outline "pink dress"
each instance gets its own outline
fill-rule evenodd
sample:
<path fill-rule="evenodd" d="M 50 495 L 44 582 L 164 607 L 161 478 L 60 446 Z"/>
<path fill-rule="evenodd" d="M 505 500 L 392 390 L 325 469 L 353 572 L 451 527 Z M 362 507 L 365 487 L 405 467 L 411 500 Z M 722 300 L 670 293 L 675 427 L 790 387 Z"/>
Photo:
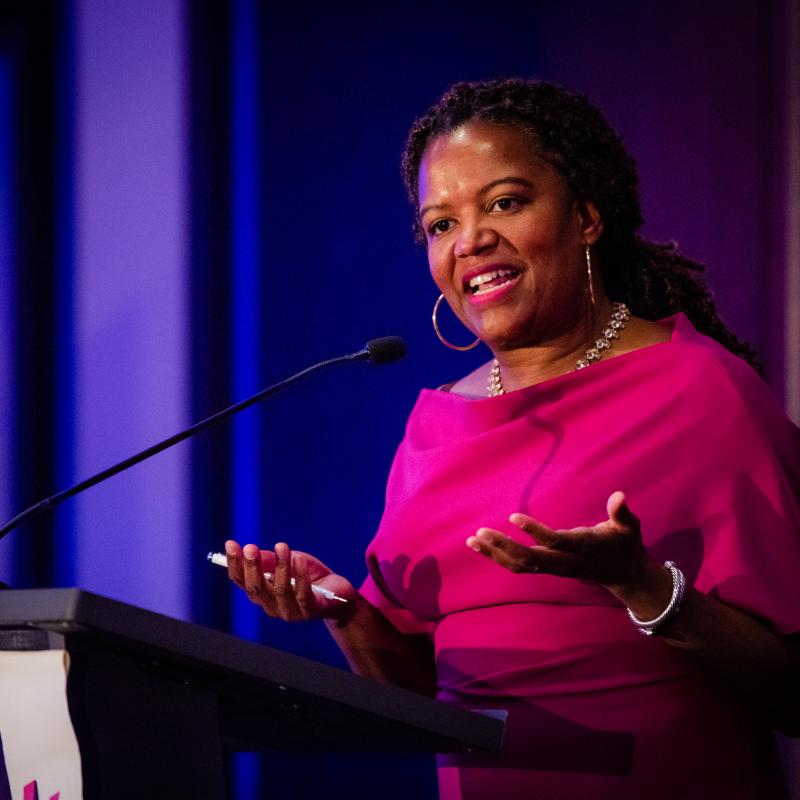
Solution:
<path fill-rule="evenodd" d="M 760 728 L 697 673 L 689 660 L 657 637 L 640 636 L 617 601 L 598 584 L 541 574 L 513 574 L 464 546 L 466 537 L 485 524 L 531 544 L 525 534 L 507 523 L 508 514 L 520 510 L 557 529 L 602 522 L 608 495 L 621 488 L 641 520 L 645 545 L 657 560 L 675 560 L 694 587 L 763 620 L 781 634 L 800 631 L 800 434 L 753 371 L 678 315 L 661 323 L 672 328 L 672 339 L 503 396 L 473 400 L 441 391 L 422 390 L 389 476 L 385 514 L 367 553 L 369 575 L 361 591 L 403 632 L 428 632 L 434 640 L 440 699 L 470 707 L 508 709 L 507 741 L 501 754 L 438 757 L 442 800 L 499 798 L 614 798 L 784 798 L 769 731 Z"/>

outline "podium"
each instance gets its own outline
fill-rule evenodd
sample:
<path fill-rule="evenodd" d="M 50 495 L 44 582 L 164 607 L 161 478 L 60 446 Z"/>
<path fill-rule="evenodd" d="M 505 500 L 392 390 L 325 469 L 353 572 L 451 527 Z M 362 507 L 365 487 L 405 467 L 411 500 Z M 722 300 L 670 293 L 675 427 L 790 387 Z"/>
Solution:
<path fill-rule="evenodd" d="M 144 798 L 183 798 L 219 800 L 225 797 L 222 751 L 319 750 L 335 751 L 430 752 L 497 751 L 502 744 L 503 717 L 468 711 L 398 688 L 382 685 L 336 668 L 77 589 L 36 589 L 0 591 L 0 650 L 65 650 L 69 664 L 66 678 L 67 706 L 79 748 L 85 800 Z"/>

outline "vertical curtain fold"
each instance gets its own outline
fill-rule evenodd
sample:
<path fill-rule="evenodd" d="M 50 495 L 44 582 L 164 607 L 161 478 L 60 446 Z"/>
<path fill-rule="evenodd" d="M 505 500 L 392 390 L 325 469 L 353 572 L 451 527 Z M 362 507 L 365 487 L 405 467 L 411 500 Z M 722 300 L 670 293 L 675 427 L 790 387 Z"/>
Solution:
<path fill-rule="evenodd" d="M 231 324 L 232 261 L 231 116 L 231 5 L 209 1 L 189 3 L 191 120 L 191 335 L 191 406 L 193 419 L 200 419 L 232 403 Z M 196 555 L 218 549 L 228 534 L 231 518 L 232 457 L 229 425 L 213 428 L 192 440 L 191 500 L 192 562 L 192 618 L 224 630 L 230 624 L 230 595 L 223 577 L 209 574 L 208 566 Z"/>
<path fill-rule="evenodd" d="M 50 187 L 59 165 L 57 93 L 52 80 L 58 53 L 58 13 L 51 3 L 37 8 L 23 2 L 9 2 L 0 11 L 0 37 L 7 65 L 7 77 L 11 80 L 6 97 L 7 122 L 12 128 L 7 139 L 7 155 L 12 163 L 6 181 L 8 203 L 5 275 L 6 299 L 14 308 L 4 323 L 11 352 L 7 352 L 15 387 L 5 412 L 12 425 L 5 435 L 9 450 L 4 456 L 15 472 L 6 490 L 11 515 L 57 489 L 55 432 L 57 426 L 56 341 L 55 321 L 58 303 L 54 267 L 58 258 L 56 235 L 58 202 Z M 24 525 L 0 545 L 12 554 L 8 583 L 20 587 L 53 585 L 54 573 L 53 517 L 46 515 Z"/>

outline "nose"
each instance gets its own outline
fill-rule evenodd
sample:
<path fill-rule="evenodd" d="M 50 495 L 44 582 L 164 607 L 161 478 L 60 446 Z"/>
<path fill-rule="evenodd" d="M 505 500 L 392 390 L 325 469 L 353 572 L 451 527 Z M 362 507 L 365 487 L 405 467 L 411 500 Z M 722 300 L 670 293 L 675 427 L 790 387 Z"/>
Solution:
<path fill-rule="evenodd" d="M 458 228 L 456 240 L 454 247 L 454 254 L 458 257 L 466 257 L 478 255 L 494 248 L 497 244 L 497 233 L 489 226 L 478 221 L 472 222 L 464 221 Z"/>

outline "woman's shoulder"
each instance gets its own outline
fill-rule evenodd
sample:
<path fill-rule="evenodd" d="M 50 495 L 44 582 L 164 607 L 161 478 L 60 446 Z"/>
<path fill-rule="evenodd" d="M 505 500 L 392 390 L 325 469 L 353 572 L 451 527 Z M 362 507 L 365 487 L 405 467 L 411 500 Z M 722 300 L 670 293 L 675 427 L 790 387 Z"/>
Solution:
<path fill-rule="evenodd" d="M 711 410 L 710 424 L 727 424 L 741 433 L 749 424 L 768 439 L 783 446 L 792 441 L 794 447 L 800 444 L 800 430 L 788 417 L 782 405 L 770 388 L 752 366 L 712 338 L 698 332 L 687 318 L 681 314 L 674 318 L 674 328 L 670 344 L 664 351 L 666 360 L 660 363 L 665 380 L 675 384 L 675 391 L 684 395 L 685 403 L 691 403 L 698 407 L 705 406 Z M 735 426 L 729 421 L 733 418 L 737 419 Z"/>
<path fill-rule="evenodd" d="M 747 395 L 754 392 L 758 395 L 771 391 L 751 365 L 711 337 L 698 331 L 684 313 L 679 313 L 656 322 L 632 317 L 625 335 L 614 347 L 610 360 L 617 356 L 624 356 L 638 353 L 640 357 L 631 362 L 625 358 L 618 363 L 634 363 L 647 369 L 664 381 L 681 389 L 700 380 L 709 390 L 720 391 L 723 385 L 735 392 Z"/>
<path fill-rule="evenodd" d="M 660 323 L 636 317 L 631 317 L 621 338 L 615 342 L 611 351 L 612 356 L 620 355 L 638 350 L 658 344 L 670 341 L 673 335 L 673 331 L 670 327 Z"/>
<path fill-rule="evenodd" d="M 685 315 L 679 314 L 665 322 L 671 323 L 671 331 L 672 355 L 686 365 L 688 369 L 698 372 L 708 381 L 721 381 L 737 392 L 761 394 L 770 390 L 752 366 L 711 337 L 699 332 Z"/>

